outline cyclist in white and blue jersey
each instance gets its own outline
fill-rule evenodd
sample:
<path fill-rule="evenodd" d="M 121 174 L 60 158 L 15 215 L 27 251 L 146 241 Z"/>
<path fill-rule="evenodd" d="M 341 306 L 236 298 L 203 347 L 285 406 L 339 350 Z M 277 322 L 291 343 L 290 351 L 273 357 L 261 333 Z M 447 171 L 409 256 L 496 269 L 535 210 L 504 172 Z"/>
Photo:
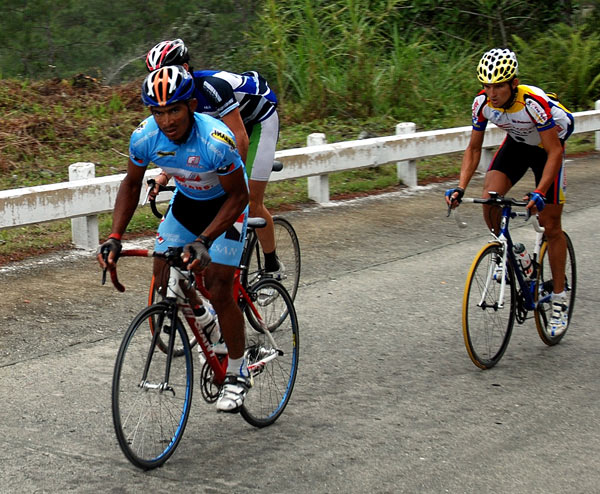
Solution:
<path fill-rule="evenodd" d="M 265 269 L 268 274 L 275 275 L 281 274 L 284 269 L 276 254 L 276 246 L 272 216 L 264 205 L 264 196 L 274 160 L 279 131 L 279 119 L 277 111 L 277 98 L 265 79 L 256 72 L 246 72 L 237 74 L 225 71 L 203 70 L 193 71 L 189 63 L 190 59 L 188 49 L 181 39 L 161 41 L 149 51 L 146 58 L 147 70 L 151 70 L 170 65 L 181 65 L 193 74 L 196 89 L 194 95 L 198 103 L 195 111 L 213 116 L 222 120 L 234 133 L 238 150 L 245 164 L 249 180 L 249 212 L 251 216 L 264 218 L 267 222 L 266 227 L 256 231 L 265 255 Z M 168 179 L 168 175 L 157 179 L 162 184 Z"/>
<path fill-rule="evenodd" d="M 226 378 L 217 402 L 217 410 L 228 412 L 238 411 L 252 382 L 244 357 L 245 338 L 243 316 L 233 295 L 234 274 L 242 255 L 247 218 L 248 202 L 247 177 L 231 131 L 220 121 L 210 116 L 195 113 L 194 80 L 185 68 L 180 66 L 168 66 L 150 73 L 142 84 L 142 99 L 150 109 L 152 115 L 142 122 L 132 134 L 130 141 L 130 155 L 126 175 L 119 189 L 113 215 L 112 233 L 100 249 L 109 251 L 108 265 L 116 263 L 121 249 L 121 238 L 127 227 L 137 206 L 147 165 L 153 163 L 174 177 L 177 189 L 157 233 L 154 251 L 163 252 L 170 246 L 184 247 L 183 261 L 195 272 L 203 271 L 206 284 L 211 294 L 211 302 L 218 316 L 221 332 L 228 349 L 229 361 Z M 154 273 L 159 291 L 163 291 L 169 278 L 165 274 L 165 262 L 155 257 Z M 102 267 L 106 267 L 100 253 L 98 259 Z"/>
<path fill-rule="evenodd" d="M 549 248 L 548 255 L 553 277 L 552 315 L 548 325 L 552 336 L 563 334 L 568 325 L 568 300 L 565 290 L 565 269 L 567 245 L 562 228 L 561 219 L 566 192 L 566 182 L 564 166 L 565 142 L 573 131 L 574 121 L 572 114 L 554 98 L 535 86 L 521 85 L 518 78 L 518 63 L 515 53 L 506 48 L 495 48 L 482 55 L 477 70 L 477 76 L 484 89 L 475 97 L 472 107 L 472 120 L 473 126 L 469 143 L 463 157 L 458 187 L 446 190 L 446 203 L 454 208 L 459 204 L 464 192 L 479 164 L 487 122 L 490 121 L 507 132 L 507 136 L 495 155 L 485 175 L 483 198 L 489 197 L 492 191 L 504 196 L 524 175 L 530 167 L 534 173 L 536 188 L 526 196 L 529 200 L 527 208 L 534 212 L 539 212 L 540 223 L 544 226 Z M 496 207 L 484 206 L 484 218 L 490 229 L 498 233 L 500 222 L 500 211 Z"/>

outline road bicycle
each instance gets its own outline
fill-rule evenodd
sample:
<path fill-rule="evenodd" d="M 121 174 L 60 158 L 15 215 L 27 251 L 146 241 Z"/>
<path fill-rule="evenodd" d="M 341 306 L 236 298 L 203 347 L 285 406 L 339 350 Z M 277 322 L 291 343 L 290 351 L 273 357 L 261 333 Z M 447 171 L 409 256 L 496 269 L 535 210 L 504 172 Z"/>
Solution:
<path fill-rule="evenodd" d="M 276 277 L 285 287 L 294 302 L 299 284 L 301 269 L 301 259 L 300 244 L 295 230 L 289 220 L 279 215 L 273 216 L 275 241 L 277 256 L 284 267 L 283 272 Z M 248 247 L 241 262 L 248 268 L 241 275 L 248 278 L 243 281 L 249 286 L 259 280 L 270 276 L 264 269 L 264 254 L 256 232 L 253 228 L 248 239 Z M 155 200 L 151 199 L 149 201 L 153 214 L 160 219 L 164 216 L 156 206 Z M 156 295 L 153 278 L 149 294 L 149 306 L 155 301 Z M 275 172 L 282 170 L 283 164 L 279 161 L 274 161 L 272 169 Z M 174 191 L 176 187 L 170 186 L 160 186 L 158 191 Z M 148 180 L 149 191 L 155 186 L 155 180 Z"/>
<path fill-rule="evenodd" d="M 553 289 L 553 281 L 548 257 L 548 244 L 536 215 L 531 217 L 536 234 L 536 238 L 531 257 L 532 271 L 527 277 L 513 252 L 514 246 L 509 229 L 509 220 L 521 216 L 527 221 L 530 217 L 529 211 L 513 211 L 513 207 L 525 207 L 528 201 L 519 201 L 490 192 L 489 199 L 463 198 L 461 203 L 472 203 L 494 205 L 502 208 L 499 236 L 492 233 L 493 239 L 479 251 L 472 263 L 467 277 L 463 299 L 462 316 L 463 335 L 468 354 L 475 365 L 483 369 L 489 369 L 498 363 L 507 349 L 515 320 L 522 325 L 532 311 L 539 336 L 545 344 L 550 346 L 558 344 L 567 332 L 552 337 L 548 329 L 551 312 L 551 296 Z M 565 287 L 569 305 L 567 320 L 571 321 L 575 302 L 577 280 L 575 252 L 570 236 L 563 231 L 566 240 L 567 250 L 565 276 Z M 456 216 L 460 226 L 467 226 Z"/>
<path fill-rule="evenodd" d="M 190 411 L 194 385 L 193 353 L 189 335 L 201 346 L 204 361 L 199 374 L 199 385 L 202 397 L 209 404 L 217 400 L 227 370 L 227 356 L 216 355 L 205 332 L 197 327 L 191 305 L 179 287 L 181 281 L 196 289 L 208 301 L 211 297 L 204 285 L 202 276 L 195 276 L 184 269 L 181 259 L 181 248 L 172 248 L 162 255 L 144 249 L 125 249 L 120 256 L 161 256 L 170 267 L 168 294 L 164 299 L 145 308 L 135 317 L 124 335 L 115 364 L 112 387 L 112 410 L 114 427 L 120 447 L 127 458 L 137 467 L 147 470 L 162 466 L 175 451 L 183 435 Z M 288 404 L 297 375 L 299 354 L 299 332 L 297 316 L 291 299 L 285 287 L 277 280 L 264 278 L 249 286 L 244 285 L 242 274 L 248 268 L 242 264 L 236 271 L 234 282 L 234 292 L 239 305 L 247 318 L 245 354 L 254 382 L 240 410 L 242 417 L 251 425 L 262 428 L 275 422 Z M 111 281 L 120 292 L 125 290 L 114 267 L 110 272 Z M 266 222 L 262 218 L 250 218 L 248 230 L 263 226 Z"/>

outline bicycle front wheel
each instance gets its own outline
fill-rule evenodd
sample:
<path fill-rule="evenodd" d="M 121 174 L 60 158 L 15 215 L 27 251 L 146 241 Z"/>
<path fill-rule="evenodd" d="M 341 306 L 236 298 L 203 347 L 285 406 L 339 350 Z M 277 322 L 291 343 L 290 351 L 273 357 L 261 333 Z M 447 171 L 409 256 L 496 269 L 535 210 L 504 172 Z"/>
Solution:
<path fill-rule="evenodd" d="M 574 308 L 577 280 L 575 254 L 574 248 L 570 237 L 564 232 L 567 248 L 565 271 L 565 290 L 567 294 L 569 307 L 568 312 L 568 324 L 570 323 Z M 534 296 L 536 302 L 553 292 L 554 285 L 549 261 L 548 250 L 548 244 L 545 239 L 540 250 L 539 266 L 537 282 L 537 290 Z M 560 342 L 568 329 L 561 334 L 553 337 L 548 330 L 548 324 L 552 313 L 551 300 L 546 302 L 539 304 L 534 312 L 537 330 L 540 337 L 545 344 L 551 346 L 555 345 Z"/>
<path fill-rule="evenodd" d="M 294 385 L 298 368 L 299 350 L 299 331 L 296 313 L 290 296 L 281 284 L 273 280 L 266 279 L 253 286 L 251 297 L 255 300 L 254 304 L 264 324 L 273 328 L 270 333 L 274 342 L 275 346 L 264 330 L 257 330 L 252 326 L 246 328 L 246 346 L 245 355 L 254 380 L 254 384 L 245 399 L 241 412 L 242 417 L 250 424 L 257 427 L 265 427 L 275 422 L 288 404 Z M 281 319 L 282 312 L 286 314 L 285 319 Z"/>
<path fill-rule="evenodd" d="M 112 402 L 113 422 L 119 444 L 126 457 L 136 466 L 145 470 L 159 467 L 173 454 L 181 439 L 187 423 L 192 399 L 193 381 L 193 365 L 187 334 L 182 323 L 167 304 L 157 304 L 146 308 L 133 320 L 122 341 L 115 364 L 112 388 Z M 184 357 L 167 359 L 169 346 L 173 355 L 173 348 L 184 348 Z M 159 336 L 168 342 L 166 349 L 161 349 L 158 344 Z M 154 334 L 148 329 L 154 324 Z"/>
<path fill-rule="evenodd" d="M 497 280 L 497 268 L 502 264 L 503 247 L 498 243 L 490 243 L 482 248 L 473 261 L 467 278 L 463 300 L 463 335 L 468 354 L 475 365 L 483 369 L 488 369 L 494 366 L 502 357 L 509 343 L 515 318 L 516 302 L 515 274 L 512 265 L 508 263 L 505 270 L 506 281 L 503 300 L 500 300 L 501 280 Z"/>
<path fill-rule="evenodd" d="M 301 262 L 300 247 L 297 235 L 291 223 L 286 219 L 280 216 L 273 216 L 276 249 L 277 257 L 283 265 L 283 272 L 279 280 L 287 290 L 293 302 L 297 292 L 299 283 L 301 268 Z M 249 246 L 248 272 L 245 286 L 251 285 L 263 277 L 264 273 L 264 254 L 256 235 L 254 235 Z"/>

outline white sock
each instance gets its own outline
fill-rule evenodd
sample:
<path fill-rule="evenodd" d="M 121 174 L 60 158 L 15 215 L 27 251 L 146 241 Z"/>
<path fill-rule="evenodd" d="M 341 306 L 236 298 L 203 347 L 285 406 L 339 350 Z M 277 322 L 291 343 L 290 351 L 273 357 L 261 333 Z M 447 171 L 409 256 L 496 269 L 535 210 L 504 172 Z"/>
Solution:
<path fill-rule="evenodd" d="M 561 298 L 566 298 L 566 293 L 564 290 L 560 293 L 557 293 L 553 292 L 551 298 L 553 300 L 555 300 Z"/>
<path fill-rule="evenodd" d="M 249 377 L 249 373 L 248 371 L 247 364 L 244 357 L 236 359 L 229 358 L 228 363 L 227 373 L 245 377 Z"/>

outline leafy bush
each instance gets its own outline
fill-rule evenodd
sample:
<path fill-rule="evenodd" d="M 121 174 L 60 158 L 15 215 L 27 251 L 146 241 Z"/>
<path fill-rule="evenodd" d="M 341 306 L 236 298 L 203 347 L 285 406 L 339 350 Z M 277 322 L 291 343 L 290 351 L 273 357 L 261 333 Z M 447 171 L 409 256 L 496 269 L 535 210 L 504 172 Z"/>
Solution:
<path fill-rule="evenodd" d="M 584 36 L 582 28 L 573 28 L 561 23 L 548 32 L 541 34 L 536 39 L 527 41 L 517 36 L 513 36 L 519 61 L 519 67 L 522 81 L 541 87 L 546 91 L 556 92 L 563 103 L 573 111 L 580 110 L 587 110 L 594 107 L 594 101 L 600 99 L 600 38 L 596 32 Z"/>

